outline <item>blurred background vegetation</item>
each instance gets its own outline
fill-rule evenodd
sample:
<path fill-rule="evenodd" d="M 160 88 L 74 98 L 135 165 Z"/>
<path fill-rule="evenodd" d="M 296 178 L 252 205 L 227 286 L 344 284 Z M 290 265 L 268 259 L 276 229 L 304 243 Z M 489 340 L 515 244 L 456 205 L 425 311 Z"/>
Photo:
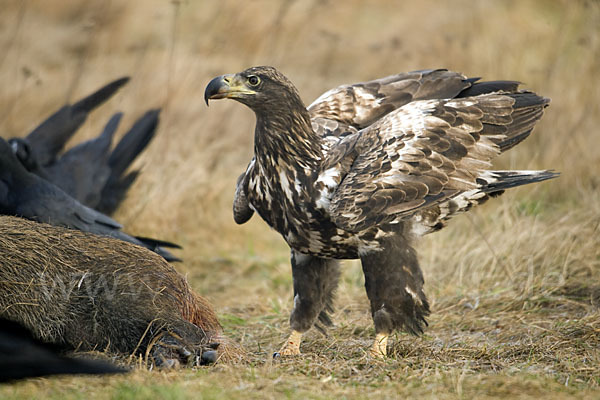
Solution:
<path fill-rule="evenodd" d="M 124 74 L 133 78 L 123 91 L 94 113 L 73 139 L 74 143 L 97 135 L 113 112 L 125 111 L 121 134 L 147 108 L 162 107 L 161 123 L 153 143 L 137 163 L 144 171 L 116 217 L 130 233 L 175 241 L 185 246 L 177 269 L 188 275 L 193 287 L 214 302 L 229 332 L 257 355 L 275 350 L 285 335 L 292 290 L 287 245 L 256 216 L 242 228 L 234 224 L 230 209 L 236 179 L 252 156 L 254 117 L 250 110 L 233 102 L 213 102 L 208 109 L 203 100 L 204 86 L 216 75 L 238 72 L 252 65 L 274 65 L 296 84 L 306 104 L 331 87 L 416 69 L 446 68 L 486 79 L 520 80 L 525 87 L 553 100 L 531 137 L 497 161 L 497 168 L 560 170 L 560 179 L 514 190 L 467 215 L 453 220 L 449 228 L 424 239 L 418 247 L 434 312 L 430 336 L 443 337 L 500 318 L 499 313 L 513 311 L 506 324 L 517 331 L 525 310 L 546 310 L 536 317 L 548 332 L 556 321 L 587 318 L 584 349 L 564 348 L 583 357 L 573 364 L 542 373 L 563 384 L 571 372 L 586 387 L 599 387 L 598 352 L 588 347 L 599 343 L 598 300 L 600 273 L 600 177 L 600 3 L 596 1 L 547 0 L 511 1 L 404 1 L 326 0 L 172 1 L 0 0 L 0 136 L 23 136 L 65 102 L 73 101 Z M 346 340 L 364 332 L 365 341 L 372 332 L 360 267 L 349 261 L 339 293 L 341 308 L 336 317 Z M 452 314 L 466 304 L 481 310 L 465 328 L 465 316 Z M 312 352 L 328 341 L 313 333 L 314 344 Z M 570 300 L 583 304 L 575 310 L 566 307 Z M 535 335 L 528 324 L 523 337 Z"/>

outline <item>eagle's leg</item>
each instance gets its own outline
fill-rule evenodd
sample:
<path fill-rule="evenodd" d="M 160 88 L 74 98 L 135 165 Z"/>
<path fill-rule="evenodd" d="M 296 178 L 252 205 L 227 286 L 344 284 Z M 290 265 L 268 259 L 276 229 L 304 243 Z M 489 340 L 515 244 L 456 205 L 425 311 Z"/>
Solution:
<path fill-rule="evenodd" d="M 294 307 L 290 317 L 291 335 L 278 353 L 283 356 L 300 354 L 300 344 L 302 334 L 307 331 L 315 324 L 317 328 L 323 331 L 325 326 L 331 325 L 329 313 L 333 312 L 334 293 L 339 281 L 339 266 L 336 260 L 316 257 L 300 253 L 292 249 L 291 260 L 294 288 Z"/>
<path fill-rule="evenodd" d="M 401 234 L 381 239 L 381 250 L 369 252 L 360 256 L 365 277 L 365 288 L 371 304 L 371 311 L 374 322 L 376 334 L 376 339 L 370 351 L 371 355 L 381 357 L 386 355 L 387 339 L 394 329 L 403 329 L 415 335 L 422 333 L 423 329 L 427 324 L 425 318 L 429 313 L 429 306 L 423 290 L 423 277 L 417 259 L 416 252 Z"/>

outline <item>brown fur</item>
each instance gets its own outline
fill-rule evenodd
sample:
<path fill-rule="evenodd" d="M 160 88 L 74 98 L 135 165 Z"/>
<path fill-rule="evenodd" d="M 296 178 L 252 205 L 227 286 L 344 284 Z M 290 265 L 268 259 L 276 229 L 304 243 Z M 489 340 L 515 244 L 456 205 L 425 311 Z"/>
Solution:
<path fill-rule="evenodd" d="M 0 216 L 0 316 L 22 323 L 44 341 L 57 343 L 73 349 L 90 350 L 106 350 L 126 354 L 140 353 L 152 356 L 158 364 L 168 361 L 168 365 L 197 361 L 208 344 L 221 341 L 222 328 L 210 304 L 191 290 L 185 278 L 163 259 L 147 249 L 118 240 L 34 222 L 14 217 Z"/>

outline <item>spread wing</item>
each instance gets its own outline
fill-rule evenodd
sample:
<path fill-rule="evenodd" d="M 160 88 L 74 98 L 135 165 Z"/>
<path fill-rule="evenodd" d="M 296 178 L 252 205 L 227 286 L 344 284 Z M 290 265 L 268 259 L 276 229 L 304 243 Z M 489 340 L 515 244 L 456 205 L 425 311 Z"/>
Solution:
<path fill-rule="evenodd" d="M 349 126 L 360 129 L 368 126 L 385 115 L 398 108 L 415 100 L 438 99 L 452 98 L 457 96 L 460 92 L 470 87 L 477 78 L 467 79 L 464 75 L 443 69 L 436 70 L 426 70 L 403 73 L 366 82 L 340 86 L 330 90 L 319 97 L 308 108 L 312 120 L 322 121 L 323 124 L 328 123 L 331 127 L 334 121 L 344 126 Z"/>
<path fill-rule="evenodd" d="M 53 164 L 46 168 L 46 172 L 50 181 L 82 203 L 94 208 L 99 200 L 101 192 L 110 174 L 108 159 L 113 136 L 118 126 L 123 113 L 117 113 L 108 122 L 100 136 L 77 145 L 68 150 Z"/>
<path fill-rule="evenodd" d="M 108 162 L 110 169 L 110 175 L 107 179 L 106 183 L 103 187 L 97 204 L 94 208 L 106 214 L 113 214 L 126 197 L 128 191 L 135 181 L 140 172 L 140 169 L 126 172 L 135 159 L 143 152 L 155 135 L 159 120 L 160 109 L 151 109 L 138 119 L 135 122 L 128 132 L 123 136 L 110 155 Z"/>
<path fill-rule="evenodd" d="M 357 232 L 374 225 L 393 222 L 409 217 L 419 210 L 439 204 L 467 191 L 479 188 L 482 183 L 478 176 L 490 167 L 490 161 L 501 152 L 515 145 L 528 136 L 549 100 L 528 92 L 506 94 L 487 94 L 473 97 L 439 100 L 416 101 L 402 107 L 363 130 L 348 156 L 353 158 L 352 164 L 342 178 L 330 201 L 330 215 L 335 224 L 343 229 Z M 333 151 L 329 153 L 340 159 L 339 153 Z"/>
<path fill-rule="evenodd" d="M 31 152 L 30 156 L 42 167 L 51 163 L 61 151 L 66 143 L 77 130 L 85 121 L 90 113 L 106 101 L 124 85 L 129 81 L 129 77 L 124 77 L 109 83 L 88 96 L 71 105 L 65 105 L 49 117 L 31 132 L 27 135 L 26 139 L 31 147 Z"/>

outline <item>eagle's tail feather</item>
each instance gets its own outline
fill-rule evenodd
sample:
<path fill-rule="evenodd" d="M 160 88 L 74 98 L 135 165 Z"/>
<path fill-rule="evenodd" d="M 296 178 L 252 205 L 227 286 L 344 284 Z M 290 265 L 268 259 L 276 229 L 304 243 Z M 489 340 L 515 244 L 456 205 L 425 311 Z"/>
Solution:
<path fill-rule="evenodd" d="M 505 171 L 486 171 L 480 175 L 477 181 L 481 186 L 480 191 L 486 193 L 493 195 L 493 194 L 506 189 L 519 186 L 526 184 L 538 182 L 558 177 L 560 174 L 551 170 L 509 170 Z"/>
<path fill-rule="evenodd" d="M 413 227 L 413 233 L 419 236 L 440 230 L 444 227 L 449 219 L 458 214 L 468 211 L 475 206 L 483 204 L 491 197 L 496 197 L 502 194 L 507 189 L 527 184 L 539 182 L 558 177 L 559 173 L 549 170 L 499 170 L 495 171 L 483 171 L 477 179 L 477 183 L 481 186 L 479 188 L 463 192 L 449 200 L 445 202 L 423 210 L 415 216 Z"/>

